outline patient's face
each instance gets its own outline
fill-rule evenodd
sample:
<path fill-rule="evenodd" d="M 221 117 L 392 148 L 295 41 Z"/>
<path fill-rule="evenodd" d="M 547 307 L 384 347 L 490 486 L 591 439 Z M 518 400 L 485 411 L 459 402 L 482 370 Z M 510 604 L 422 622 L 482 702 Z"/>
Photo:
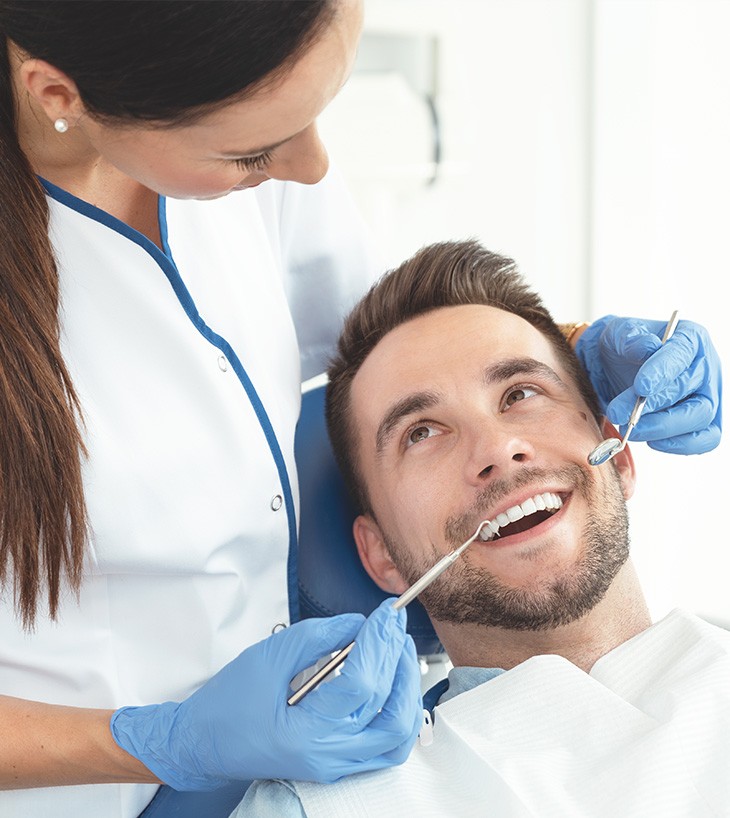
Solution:
<path fill-rule="evenodd" d="M 361 472 L 366 482 L 376 523 L 398 570 L 398 582 L 388 590 L 398 594 L 442 556 L 469 537 L 483 518 L 503 522 L 499 537 L 490 542 L 475 542 L 461 559 L 420 597 L 434 620 L 490 624 L 521 629 L 539 629 L 572 621 L 594 607 L 629 554 L 625 502 L 630 490 L 630 468 L 611 463 L 597 469 L 587 465 L 587 454 L 604 436 L 544 336 L 522 318 L 492 307 L 473 305 L 440 309 L 413 320 L 388 333 L 369 355 L 352 383 L 352 404 Z"/>

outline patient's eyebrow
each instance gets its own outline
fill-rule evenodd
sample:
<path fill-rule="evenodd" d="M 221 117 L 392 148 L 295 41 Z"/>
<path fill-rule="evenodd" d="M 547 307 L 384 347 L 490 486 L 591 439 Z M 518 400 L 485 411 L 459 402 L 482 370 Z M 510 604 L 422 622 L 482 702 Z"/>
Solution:
<path fill-rule="evenodd" d="M 423 411 L 436 405 L 443 397 L 437 392 L 423 391 L 409 395 L 394 403 L 388 410 L 379 425 L 376 436 L 376 453 L 380 455 L 389 441 L 395 429 L 403 418 L 414 413 Z"/>
<path fill-rule="evenodd" d="M 376 455 L 381 455 L 401 421 L 407 416 L 432 408 L 442 401 L 443 394 L 433 391 L 422 391 L 408 395 L 394 403 L 387 411 L 379 425 L 376 436 Z M 485 368 L 483 372 L 483 383 L 488 386 L 509 380 L 519 375 L 528 376 L 539 376 L 548 380 L 565 389 L 567 385 L 549 365 L 529 357 L 522 357 L 502 360 Z"/>
<path fill-rule="evenodd" d="M 512 379 L 518 375 L 535 376 L 541 376 L 562 387 L 567 388 L 565 383 L 553 369 L 545 363 L 529 357 L 523 357 L 503 360 L 484 368 L 483 379 L 486 386 Z"/>

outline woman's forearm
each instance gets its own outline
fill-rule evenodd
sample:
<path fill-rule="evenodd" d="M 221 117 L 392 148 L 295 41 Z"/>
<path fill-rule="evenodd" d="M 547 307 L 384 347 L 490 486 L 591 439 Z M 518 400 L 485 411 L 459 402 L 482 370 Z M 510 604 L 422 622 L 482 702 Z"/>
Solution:
<path fill-rule="evenodd" d="M 576 322 L 574 323 L 564 323 L 558 324 L 558 326 L 573 350 L 575 350 L 577 342 L 580 337 L 586 329 L 590 326 L 589 322 Z"/>
<path fill-rule="evenodd" d="M 15 789 L 93 783 L 161 783 L 141 762 L 117 746 L 110 732 L 109 721 L 113 711 L 60 706 L 0 696 L 0 789 Z"/>

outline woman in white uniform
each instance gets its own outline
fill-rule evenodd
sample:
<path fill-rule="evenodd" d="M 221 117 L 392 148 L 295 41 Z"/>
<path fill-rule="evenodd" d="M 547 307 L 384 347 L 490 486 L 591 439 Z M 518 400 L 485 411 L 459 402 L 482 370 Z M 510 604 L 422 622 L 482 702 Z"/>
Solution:
<path fill-rule="evenodd" d="M 163 782 L 178 790 L 208 792 L 245 779 L 274 777 L 329 781 L 351 772 L 397 764 L 406 757 L 420 725 L 419 672 L 404 618 L 385 605 L 366 620 L 356 615 L 297 623 L 296 566 L 297 483 L 292 453 L 302 375 L 321 370 L 342 316 L 378 272 L 370 259 L 349 201 L 328 166 L 314 122 L 351 71 L 362 20 L 357 0 L 300 0 L 271 2 L 2 2 L 0 6 L 0 528 L 0 815 L 138 816 Z M 339 677 L 291 708 L 285 704 L 289 681 L 296 673 L 355 637 L 357 645 Z M 695 435 L 713 421 L 697 422 L 657 437 Z M 585 349 L 599 351 L 604 333 L 596 333 Z M 716 445 L 719 429 L 704 436 L 704 449 Z M 701 389 L 687 379 L 681 399 Z M 589 356 L 593 375 L 602 365 Z"/>

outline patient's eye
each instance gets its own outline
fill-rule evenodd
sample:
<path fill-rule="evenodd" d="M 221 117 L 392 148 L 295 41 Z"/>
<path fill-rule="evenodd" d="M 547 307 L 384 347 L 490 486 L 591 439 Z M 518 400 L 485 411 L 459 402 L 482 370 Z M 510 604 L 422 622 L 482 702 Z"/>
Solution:
<path fill-rule="evenodd" d="M 406 446 L 409 447 L 433 436 L 439 432 L 432 426 L 425 424 L 421 424 L 414 427 L 408 432 L 406 440 Z"/>
<path fill-rule="evenodd" d="M 524 385 L 512 387 L 506 392 L 503 401 L 502 411 L 505 411 L 518 402 L 523 401 L 540 393 L 535 387 Z"/>

